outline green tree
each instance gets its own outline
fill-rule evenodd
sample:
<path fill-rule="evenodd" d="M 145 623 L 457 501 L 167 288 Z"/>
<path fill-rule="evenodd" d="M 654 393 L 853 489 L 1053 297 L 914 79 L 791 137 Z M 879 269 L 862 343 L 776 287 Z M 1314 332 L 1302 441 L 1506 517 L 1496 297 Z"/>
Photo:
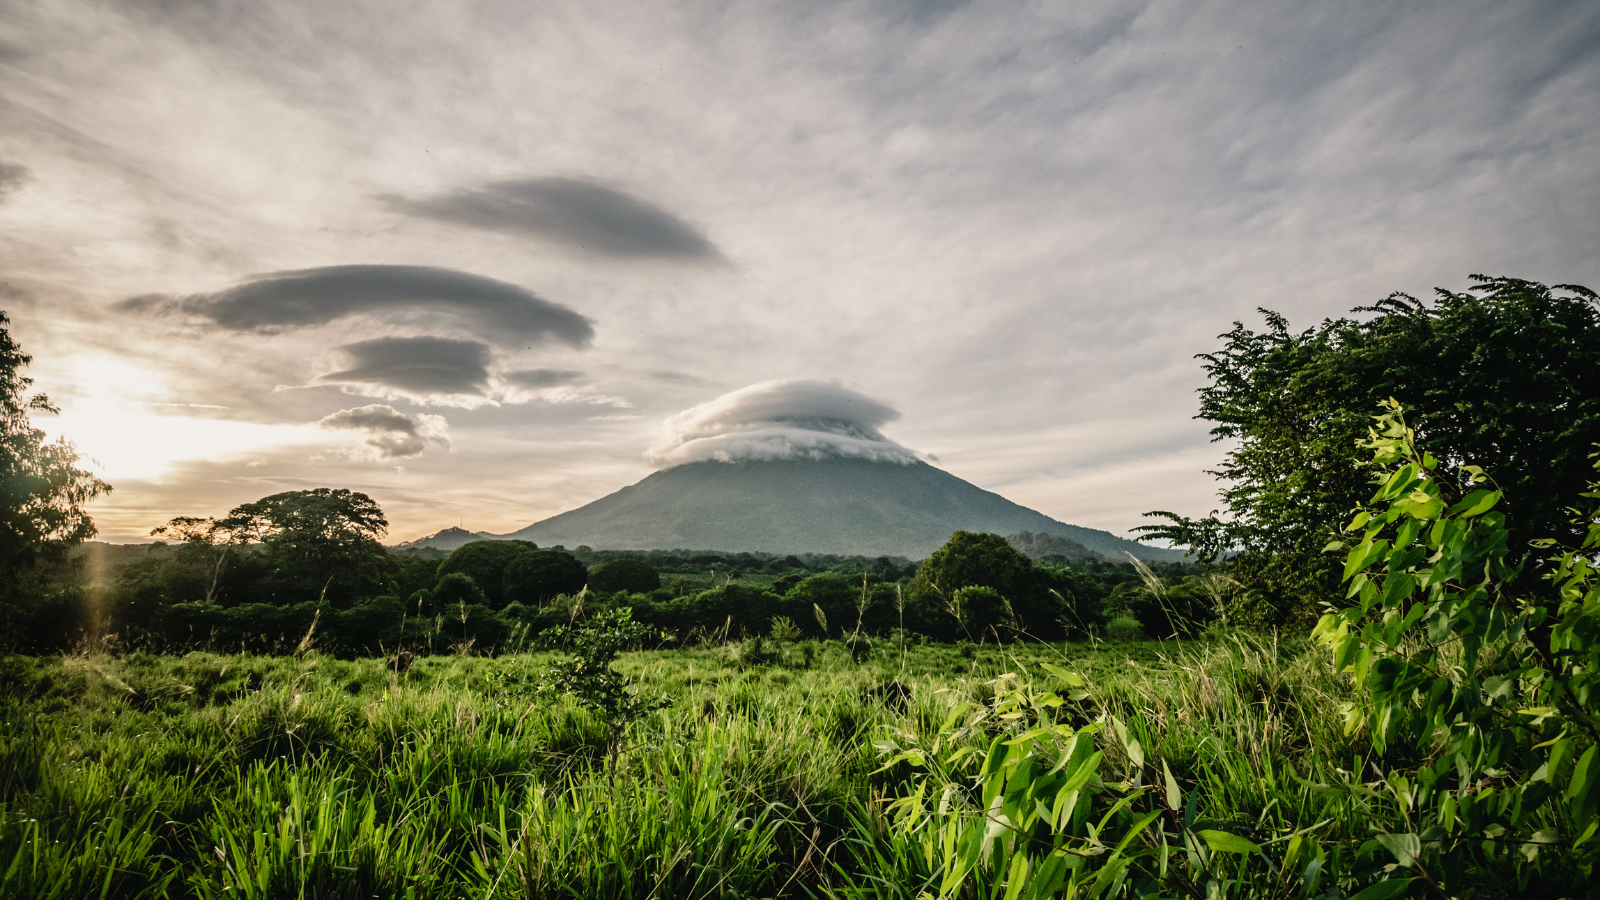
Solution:
<path fill-rule="evenodd" d="M 181 544 L 175 559 L 168 561 L 169 574 L 179 574 L 175 570 L 182 570 L 188 581 L 198 582 L 194 589 L 180 592 L 182 599 L 191 599 L 191 595 L 198 595 L 205 604 L 218 603 L 223 590 L 225 574 L 239 547 L 247 543 L 251 535 L 239 527 L 243 523 L 181 515 L 152 530 L 151 537 L 178 539 Z"/>
<path fill-rule="evenodd" d="M 58 564 L 64 561 L 70 548 L 95 535 L 97 530 L 83 506 L 112 489 L 107 483 L 78 467 L 79 457 L 73 445 L 64 439 L 47 442 L 43 431 L 34 427 L 29 414 L 59 412 L 43 393 L 28 393 L 34 381 L 20 372 L 33 361 L 10 336 L 8 316 L 0 312 L 0 643 L 10 643 L 44 598 L 35 566 L 40 563 Z"/>
<path fill-rule="evenodd" d="M 532 605 L 540 605 L 560 595 L 573 595 L 581 592 L 588 583 L 589 571 L 572 555 L 564 551 L 551 549 L 537 549 L 520 554 L 510 564 L 504 573 L 504 595 L 511 601 Z"/>
<path fill-rule="evenodd" d="M 1408 426 L 1399 404 L 1390 401 L 1362 447 L 1372 454 L 1372 481 L 1379 491 L 1328 550 L 1345 549 L 1342 571 L 1350 604 L 1321 618 L 1313 635 L 1332 646 L 1336 668 L 1351 673 L 1364 701 L 1343 706 L 1348 732 L 1364 725 L 1376 753 L 1373 767 L 1386 786 L 1404 786 L 1406 831 L 1376 836 L 1411 880 L 1424 879 L 1438 896 L 1470 895 L 1485 881 L 1514 886 L 1518 896 L 1576 896 L 1593 886 L 1600 853 L 1592 839 L 1600 829 L 1600 715 L 1600 583 L 1594 564 L 1600 548 L 1600 510 L 1590 504 L 1571 522 L 1582 540 L 1567 548 L 1545 538 L 1533 546 L 1557 549 L 1542 580 L 1518 580 L 1517 571 L 1533 553 L 1510 540 L 1511 505 L 1482 468 L 1464 463 L 1454 479 Z M 1395 747 L 1428 746 L 1428 762 L 1413 774 L 1400 768 Z M 1600 498 L 1600 483 L 1581 496 Z"/>
<path fill-rule="evenodd" d="M 1099 623 L 1098 606 L 1074 574 L 1038 568 L 1002 536 L 958 531 L 919 567 L 910 591 L 922 608 L 921 620 L 927 628 L 928 611 L 941 610 L 959 624 L 958 631 L 976 640 L 987 634 L 997 636 L 1002 626 L 1040 638 L 1056 638 L 1069 629 L 1091 627 Z M 973 595 L 975 603 L 963 606 L 958 593 L 965 588 L 990 588 L 1006 601 L 998 606 L 989 595 Z"/>
<path fill-rule="evenodd" d="M 441 577 L 454 573 L 461 573 L 469 576 L 484 592 L 491 606 L 501 608 L 509 601 L 505 588 L 508 568 L 515 559 L 539 548 L 531 542 L 513 540 L 507 541 L 484 540 L 471 542 L 459 547 L 438 565 L 437 574 Z"/>
<path fill-rule="evenodd" d="M 1215 474 L 1225 481 L 1223 513 L 1197 519 L 1156 511 L 1168 523 L 1143 527 L 1145 534 L 1194 548 L 1206 560 L 1232 554 L 1226 566 L 1243 587 L 1238 596 L 1264 624 L 1315 620 L 1315 603 L 1337 594 L 1341 568 L 1320 550 L 1369 491 L 1355 450 L 1379 402 L 1392 397 L 1416 412 L 1412 425 L 1452 477 L 1470 460 L 1493 472 L 1519 512 L 1508 524 L 1517 543 L 1539 538 L 1576 539 L 1563 507 L 1583 489 L 1588 475 L 1586 449 L 1600 438 L 1600 298 L 1585 287 L 1473 276 L 1477 283 L 1462 293 L 1439 289 L 1430 304 L 1400 293 L 1355 311 L 1371 317 L 1331 319 L 1303 332 L 1292 332 L 1284 316 L 1262 309 L 1268 328 L 1258 333 L 1237 322 L 1220 351 L 1201 355 L 1211 384 L 1201 389 L 1200 418 L 1212 421 L 1214 438 L 1237 442 Z"/>
<path fill-rule="evenodd" d="M 658 589 L 661 585 L 659 574 L 646 563 L 637 559 L 624 557 L 602 563 L 590 569 L 588 574 L 589 585 L 592 590 L 603 593 L 627 592 L 632 593 L 646 593 Z"/>
<path fill-rule="evenodd" d="M 463 572 L 452 572 L 443 576 L 432 590 L 430 597 L 432 604 L 423 611 L 428 614 L 436 614 L 449 615 L 457 606 L 474 605 L 488 606 L 490 601 L 486 594 L 471 576 Z"/>
<path fill-rule="evenodd" d="M 386 533 L 387 523 L 378 504 L 367 495 L 345 489 L 321 488 L 275 494 L 235 508 L 218 524 L 233 534 L 262 545 L 270 574 L 254 587 L 261 599 L 278 604 L 323 600 L 344 608 L 359 599 L 383 592 L 393 573 L 394 563 L 378 540 Z"/>

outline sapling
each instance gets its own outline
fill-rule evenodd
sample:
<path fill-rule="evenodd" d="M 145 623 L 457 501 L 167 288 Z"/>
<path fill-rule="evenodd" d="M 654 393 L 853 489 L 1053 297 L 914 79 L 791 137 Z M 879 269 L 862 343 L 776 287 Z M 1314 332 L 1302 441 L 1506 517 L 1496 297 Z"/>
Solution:
<path fill-rule="evenodd" d="M 538 690 L 544 694 L 571 694 L 580 706 L 601 718 L 607 728 L 607 752 L 614 767 L 629 725 L 655 711 L 669 706 L 672 700 L 662 695 L 646 695 L 635 692 L 636 680 L 613 669 L 612 665 L 622 650 L 636 647 L 657 632 L 648 626 L 632 621 L 632 610 L 625 607 L 597 614 L 585 622 L 545 630 L 538 638 L 541 645 L 562 648 L 573 656 L 550 663 Z"/>

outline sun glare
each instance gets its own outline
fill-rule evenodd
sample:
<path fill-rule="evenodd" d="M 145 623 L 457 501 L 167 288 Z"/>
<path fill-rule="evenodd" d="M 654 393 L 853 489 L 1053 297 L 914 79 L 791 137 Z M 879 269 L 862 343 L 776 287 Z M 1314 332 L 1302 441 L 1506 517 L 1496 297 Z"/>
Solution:
<path fill-rule="evenodd" d="M 182 462 L 193 460 L 222 460 L 295 444 L 313 444 L 327 437 L 311 425 L 272 425 L 184 415 L 175 408 L 124 399 L 92 396 L 62 404 L 60 416 L 37 416 L 34 423 L 53 438 L 63 436 L 73 443 L 91 471 L 113 483 L 118 479 L 159 479 Z"/>

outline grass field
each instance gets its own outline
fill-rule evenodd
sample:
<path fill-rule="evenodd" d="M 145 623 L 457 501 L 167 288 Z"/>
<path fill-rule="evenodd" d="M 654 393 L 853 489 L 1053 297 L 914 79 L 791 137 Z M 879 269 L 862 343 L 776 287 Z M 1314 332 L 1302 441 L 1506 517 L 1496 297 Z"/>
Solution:
<path fill-rule="evenodd" d="M 751 666 L 736 646 L 631 653 L 618 666 L 675 703 L 635 727 L 616 765 L 607 765 L 604 727 L 568 700 L 546 701 L 532 693 L 546 655 L 423 658 L 397 678 L 381 661 L 223 655 L 5 658 L 0 774 L 0 897 L 637 897 L 916 896 L 929 865 L 889 829 L 882 802 L 905 789 L 905 766 L 885 772 L 875 740 L 931 739 L 954 701 L 992 698 L 994 676 L 1011 671 L 1041 678 L 1046 660 L 1085 675 L 1092 696 L 1072 716 L 1117 715 L 1206 807 L 1201 814 L 1266 843 L 1312 826 L 1328 841 L 1365 833 L 1366 817 L 1392 815 L 1379 797 L 1336 796 L 1306 787 L 1331 767 L 1361 766 L 1360 741 L 1345 738 L 1331 710 L 1348 689 L 1329 675 L 1323 651 L 1240 637 L 1210 643 L 880 649 L 858 664 L 840 643 L 787 645 L 780 661 Z M 911 687 L 913 701 L 902 711 L 862 693 L 893 680 Z M 1111 741 L 1104 767 L 1118 765 Z"/>

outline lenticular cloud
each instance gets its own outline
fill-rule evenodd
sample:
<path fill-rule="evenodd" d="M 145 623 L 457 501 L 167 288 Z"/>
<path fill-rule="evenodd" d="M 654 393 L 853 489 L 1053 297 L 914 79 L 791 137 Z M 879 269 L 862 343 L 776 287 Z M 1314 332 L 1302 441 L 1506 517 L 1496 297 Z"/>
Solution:
<path fill-rule="evenodd" d="M 893 408 L 834 382 L 811 380 L 776 380 L 749 386 L 668 417 L 645 459 L 659 469 L 699 461 L 729 462 L 798 459 L 855 458 L 906 465 L 917 461 L 917 454 L 887 438 L 877 429 L 900 416 Z"/>

